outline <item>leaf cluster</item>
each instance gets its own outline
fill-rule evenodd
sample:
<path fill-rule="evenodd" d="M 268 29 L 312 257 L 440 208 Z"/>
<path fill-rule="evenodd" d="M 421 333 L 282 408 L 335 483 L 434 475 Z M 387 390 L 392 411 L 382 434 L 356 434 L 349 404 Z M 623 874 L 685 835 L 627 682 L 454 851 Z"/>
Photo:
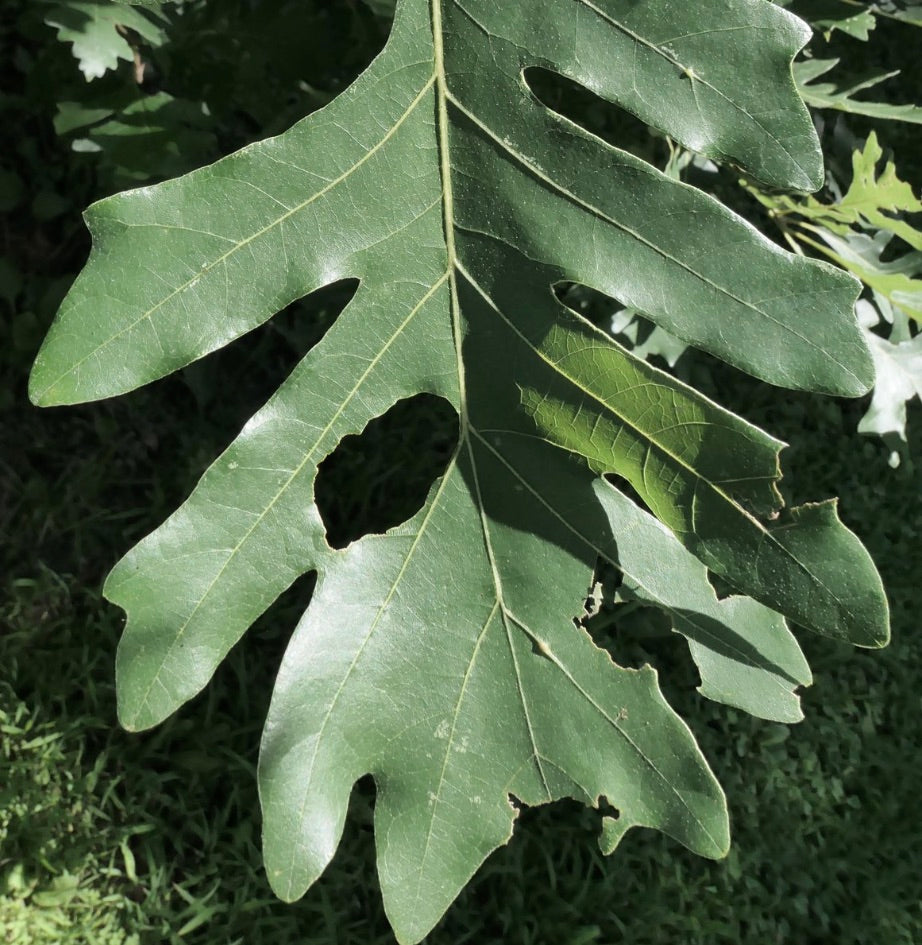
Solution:
<path fill-rule="evenodd" d="M 758 198 L 794 249 L 804 247 L 824 255 L 856 275 L 865 284 L 867 297 L 858 303 L 859 320 L 866 332 L 878 372 L 872 401 L 858 428 L 862 432 L 879 434 L 889 440 L 906 442 L 906 405 L 922 391 L 922 365 L 918 326 L 922 318 L 922 234 L 917 225 L 922 208 L 911 187 L 897 176 L 895 165 L 889 160 L 880 171 L 883 152 L 873 131 L 862 148 L 852 152 L 852 179 L 847 188 L 840 188 L 834 177 L 829 180 L 834 199 L 799 198 L 775 194 L 750 186 L 749 190 Z M 899 451 L 893 450 L 891 463 L 899 465 Z"/>

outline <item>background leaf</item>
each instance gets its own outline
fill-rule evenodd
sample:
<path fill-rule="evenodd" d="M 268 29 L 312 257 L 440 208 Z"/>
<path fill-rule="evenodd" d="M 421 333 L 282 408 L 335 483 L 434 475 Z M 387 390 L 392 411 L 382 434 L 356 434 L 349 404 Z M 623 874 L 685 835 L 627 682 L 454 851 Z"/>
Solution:
<path fill-rule="evenodd" d="M 906 442 L 907 403 L 918 397 L 922 398 L 922 335 L 912 336 L 898 325 L 890 340 L 868 331 L 872 354 L 877 366 L 877 381 L 869 408 L 858 426 L 860 432 L 882 435 L 894 434 Z M 863 323 L 870 329 L 877 326 L 879 318 L 876 309 L 868 302 L 860 302 Z"/>
<path fill-rule="evenodd" d="M 914 124 L 922 124 L 922 108 L 917 105 L 869 101 L 855 97 L 858 93 L 877 86 L 898 74 L 894 72 L 884 73 L 873 73 L 868 76 L 848 80 L 848 85 L 843 89 L 835 82 L 816 82 L 821 77 L 826 75 L 838 65 L 840 60 L 807 59 L 794 64 L 794 71 L 798 86 L 806 102 L 813 107 L 821 109 L 831 109 L 877 119 L 903 121 Z"/>
<path fill-rule="evenodd" d="M 116 69 L 119 60 L 132 62 L 133 51 L 128 39 L 119 29 L 133 31 L 149 43 L 159 45 L 163 40 L 162 22 L 123 3 L 115 5 L 109 0 L 69 0 L 51 7 L 45 21 L 55 28 L 61 41 L 71 43 L 81 70 L 88 81 L 103 76 L 108 70 Z"/>

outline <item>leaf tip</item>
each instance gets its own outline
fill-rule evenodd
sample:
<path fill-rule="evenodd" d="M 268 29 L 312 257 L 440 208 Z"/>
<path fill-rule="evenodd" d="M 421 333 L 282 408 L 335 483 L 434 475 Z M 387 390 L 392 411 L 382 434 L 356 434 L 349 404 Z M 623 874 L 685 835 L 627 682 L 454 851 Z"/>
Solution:
<path fill-rule="evenodd" d="M 143 730 L 146 726 L 139 723 L 138 716 L 137 707 L 130 704 L 130 702 L 124 698 L 123 692 L 117 690 L 117 717 L 119 725 L 126 731 L 130 733 L 137 733 Z"/>
<path fill-rule="evenodd" d="M 69 370 L 62 371 L 56 359 L 47 357 L 46 352 L 54 336 L 51 330 L 33 364 L 28 381 L 28 396 L 31 403 L 38 407 L 67 406 L 79 403 L 84 400 L 76 392 L 75 378 Z"/>
<path fill-rule="evenodd" d="M 851 372 L 842 372 L 839 396 L 854 398 L 862 397 L 870 393 L 875 386 L 877 381 L 876 369 L 871 351 L 863 337 L 854 360 L 854 365 Z"/>
<path fill-rule="evenodd" d="M 28 397 L 31 403 L 37 407 L 55 406 L 56 402 L 54 398 L 50 393 L 54 386 L 48 382 L 46 364 L 40 354 L 34 363 L 28 380 Z"/>
<path fill-rule="evenodd" d="M 137 667 L 131 665 L 132 660 L 126 660 L 124 653 L 124 634 L 117 651 L 115 672 L 116 680 L 116 709 L 118 721 L 121 727 L 132 734 L 154 728 L 166 719 L 176 708 L 168 703 L 164 704 L 150 698 L 151 685 L 139 676 Z"/>
<path fill-rule="evenodd" d="M 855 646 L 871 649 L 882 649 L 888 646 L 891 641 L 891 631 L 890 626 L 889 615 L 887 612 L 885 619 L 876 624 L 872 624 L 867 638 L 867 642 L 856 642 Z"/>
<path fill-rule="evenodd" d="M 274 871 L 271 873 L 267 870 L 267 875 L 270 887 L 279 900 L 287 904 L 292 904 L 298 901 L 304 895 L 304 890 L 296 889 L 293 882 L 290 874 L 286 877 L 279 875 L 279 871 Z"/>
<path fill-rule="evenodd" d="M 815 147 L 809 155 L 805 155 L 801 161 L 797 163 L 792 177 L 785 189 L 805 194 L 814 194 L 821 190 L 826 183 L 825 163 L 818 139 Z"/>

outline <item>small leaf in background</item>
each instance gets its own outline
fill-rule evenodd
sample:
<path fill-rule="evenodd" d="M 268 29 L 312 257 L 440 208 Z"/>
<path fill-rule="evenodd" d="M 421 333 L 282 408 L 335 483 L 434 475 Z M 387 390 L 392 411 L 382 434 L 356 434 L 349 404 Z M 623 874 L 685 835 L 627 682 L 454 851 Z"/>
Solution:
<path fill-rule="evenodd" d="M 840 71 L 844 71 L 844 77 L 835 76 L 832 81 L 817 82 L 842 64 L 842 58 L 823 59 L 808 54 L 808 58 L 794 64 L 794 73 L 800 92 L 808 104 L 817 109 L 831 109 L 877 119 L 922 123 L 922 107 L 911 103 L 899 104 L 861 99 L 857 95 L 899 75 L 899 69 L 889 71 L 854 69 L 850 58 Z M 882 3 L 865 3 L 860 0 L 774 0 L 806 20 L 828 39 L 837 30 L 857 40 L 867 41 L 876 25 L 878 16 L 897 18 L 916 25 L 922 25 L 922 4 L 897 0 L 886 0 Z M 860 55 L 856 59 L 860 64 L 865 58 Z"/>
<path fill-rule="evenodd" d="M 852 5 L 841 0 L 780 0 L 781 4 L 819 29 L 823 31 L 827 38 L 836 30 L 840 31 L 860 40 L 866 41 L 877 23 L 874 12 L 863 4 Z"/>
<path fill-rule="evenodd" d="M 175 98 L 164 92 L 141 96 L 132 88 L 114 95 L 101 95 L 98 103 L 60 102 L 55 119 L 55 129 L 60 135 L 69 137 L 74 151 L 101 152 L 99 166 L 109 170 L 116 186 L 148 181 L 152 176 L 162 178 L 189 170 L 214 151 L 215 139 L 207 111 L 202 105 Z"/>
<path fill-rule="evenodd" d="M 879 313 L 873 304 L 862 299 L 857 305 L 861 323 L 867 330 L 868 338 L 877 369 L 877 380 L 870 405 L 858 426 L 859 432 L 883 436 L 894 435 L 906 443 L 907 404 L 918 396 L 922 400 L 922 334 L 911 336 L 898 325 L 890 338 L 883 338 L 871 330 L 879 325 Z M 891 454 L 890 464 L 895 467 L 901 462 L 899 452 L 895 450 Z"/>
<path fill-rule="evenodd" d="M 876 133 L 872 132 L 867 139 L 864 150 L 855 152 L 853 156 L 853 180 L 848 190 L 835 207 L 835 212 L 844 222 L 889 231 L 917 250 L 922 250 L 922 232 L 901 217 L 907 214 L 917 214 L 922 212 L 922 201 L 916 198 L 910 185 L 897 177 L 895 165 L 891 159 L 887 161 L 882 172 L 878 173 L 878 165 L 883 157 L 883 151 L 878 142 Z"/>
<path fill-rule="evenodd" d="M 844 192 L 835 181 L 840 197 L 828 202 L 812 197 L 791 196 L 774 193 L 744 181 L 743 185 L 767 208 L 792 244 L 799 243 L 825 254 L 858 277 L 869 287 L 918 320 L 922 318 L 922 280 L 916 278 L 922 270 L 922 232 L 915 225 L 922 203 L 913 193 L 911 186 L 898 178 L 894 163 L 888 160 L 880 174 L 877 169 L 884 154 L 873 131 L 863 146 L 852 153 L 852 181 Z M 898 255 L 893 252 L 899 244 L 893 240 L 901 241 L 916 251 Z"/>
<path fill-rule="evenodd" d="M 900 105 L 889 102 L 871 102 L 854 97 L 859 93 L 875 87 L 899 74 L 899 72 L 876 72 L 864 78 L 848 80 L 843 88 L 836 82 L 817 82 L 819 78 L 826 75 L 839 64 L 839 59 L 805 59 L 794 63 L 794 76 L 804 100 L 815 108 L 831 108 L 854 115 L 863 115 L 868 118 L 877 118 L 889 121 L 903 121 L 918 125 L 922 123 L 922 107 L 908 103 Z"/>
<path fill-rule="evenodd" d="M 642 314 L 631 309 L 623 309 L 612 316 L 610 331 L 622 343 L 626 344 L 635 356 L 648 360 L 652 357 L 658 356 L 671 367 L 675 367 L 678 360 L 688 348 L 687 344 L 645 319 Z"/>
<path fill-rule="evenodd" d="M 858 38 L 866 40 L 870 30 L 874 28 L 874 18 L 880 16 L 922 26 L 922 4 L 917 0 L 825 0 L 773 0 L 818 27 L 830 30 L 838 29 Z"/>
<path fill-rule="evenodd" d="M 101 77 L 108 71 L 117 68 L 119 61 L 133 62 L 134 54 L 132 46 L 118 27 L 131 30 L 152 45 L 160 45 L 163 41 L 162 21 L 153 14 L 141 12 L 124 3 L 115 3 L 110 0 L 66 0 L 52 5 L 45 18 L 48 25 L 56 28 L 60 41 L 72 44 L 74 57 L 78 60 L 80 70 L 88 81 Z"/>
<path fill-rule="evenodd" d="M 922 125 L 922 107 L 910 103 L 902 104 L 872 101 L 854 97 L 859 93 L 875 87 L 898 75 L 899 71 L 883 72 L 874 72 L 861 78 L 849 78 L 844 81 L 844 87 L 837 81 L 817 82 L 821 77 L 826 76 L 840 63 L 839 59 L 823 59 L 811 58 L 794 63 L 794 74 L 800 91 L 806 102 L 814 108 L 835 110 L 877 119 L 900 121 Z"/>
<path fill-rule="evenodd" d="M 814 241 L 803 235 L 798 238 L 824 253 L 862 280 L 873 291 L 917 322 L 922 322 L 922 253 L 915 252 L 899 255 L 889 261 L 884 261 L 884 254 L 889 256 L 893 235 L 884 229 L 872 235 L 848 229 L 841 237 L 830 229 L 817 225 L 813 228 L 820 242 Z"/>
<path fill-rule="evenodd" d="M 914 334 L 911 322 L 922 323 L 922 233 L 916 225 L 922 206 L 909 184 L 900 179 L 891 159 L 879 170 L 884 153 L 873 131 L 862 146 L 852 152 L 852 179 L 847 188 L 834 179 L 829 182 L 838 199 L 826 202 L 816 198 L 773 194 L 753 184 L 743 184 L 770 212 L 789 242 L 821 252 L 862 280 L 872 298 L 858 301 L 858 319 L 866 335 L 876 367 L 876 382 L 871 405 L 857 428 L 862 433 L 878 434 L 888 441 L 895 436 L 905 443 L 906 405 L 922 387 L 922 364 L 918 356 L 920 334 Z M 891 451 L 890 466 L 899 466 L 899 451 Z M 889 331 L 889 337 L 881 337 L 880 330 Z"/>
<path fill-rule="evenodd" d="M 916 25 L 922 25 L 922 4 L 916 0 L 876 0 L 869 4 L 870 8 L 882 15 Z M 848 1 L 856 4 L 857 0 L 849 0 Z"/>

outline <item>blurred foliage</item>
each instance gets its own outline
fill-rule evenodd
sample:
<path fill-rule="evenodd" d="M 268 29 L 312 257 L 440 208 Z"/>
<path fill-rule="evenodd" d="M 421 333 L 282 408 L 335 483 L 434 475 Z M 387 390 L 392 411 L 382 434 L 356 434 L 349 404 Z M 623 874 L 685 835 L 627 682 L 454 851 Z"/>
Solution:
<path fill-rule="evenodd" d="M 892 160 L 880 168 L 883 152 L 873 131 L 863 147 L 852 151 L 852 175 L 848 186 L 837 178 L 833 169 L 828 172 L 827 197 L 800 196 L 772 193 L 745 181 L 741 183 L 764 205 L 794 251 L 814 250 L 851 272 L 865 284 L 865 297 L 858 302 L 858 315 L 872 351 L 878 376 L 871 403 L 858 428 L 861 432 L 880 434 L 890 443 L 906 442 L 907 403 L 922 393 L 922 335 L 918 334 L 922 317 L 922 235 L 922 203 L 907 183 L 899 179 Z M 893 450 L 890 464 L 899 465 L 899 450 Z"/>
<path fill-rule="evenodd" d="M 55 28 L 61 41 L 70 43 L 81 70 L 88 81 L 100 77 L 117 68 L 120 60 L 129 62 L 140 60 L 140 48 L 145 42 L 153 47 L 161 46 L 165 39 L 162 28 L 165 20 L 159 15 L 139 10 L 131 6 L 116 5 L 106 0 L 67 0 L 59 3 L 52 0 L 44 19 L 46 24 Z M 139 81 L 143 78 L 140 70 L 135 74 Z"/>
<path fill-rule="evenodd" d="M 27 405 L 24 380 L 36 348 L 89 245 L 78 211 L 116 189 L 170 177 L 281 129 L 338 93 L 375 55 L 385 39 L 390 0 L 183 0 L 144 14 L 159 32 L 114 34 L 115 66 L 88 82 L 72 43 L 47 24 L 55 9 L 95 4 L 37 2 L 0 5 L 0 119 L 11 133 L 0 155 L 0 665 L 0 941 L 26 945 L 231 945 L 365 945 L 392 942 L 374 880 L 371 784 L 358 786 L 341 850 L 326 876 L 294 907 L 275 902 L 262 875 L 253 753 L 285 635 L 312 592 L 310 579 L 297 585 L 265 616 L 203 695 L 155 732 L 132 738 L 115 727 L 113 663 L 122 616 L 100 599 L 98 585 L 120 553 L 176 507 L 198 476 L 334 319 L 352 291 L 343 284 L 297 303 L 250 339 L 151 387 L 103 404 L 38 413 Z M 658 834 L 638 832 L 607 862 L 591 842 L 594 816 L 566 803 L 524 813 L 515 840 L 491 858 L 429 940 L 434 945 L 506 943 L 572 945 L 736 945 L 740 942 L 855 945 L 914 945 L 922 940 L 916 795 L 922 772 L 919 730 L 922 641 L 916 629 L 922 520 L 920 404 L 908 398 L 902 466 L 889 469 L 890 447 L 854 433 L 869 405 L 779 392 L 658 337 L 641 317 L 576 287 L 563 288 L 568 302 L 675 369 L 743 415 L 789 441 L 784 465 L 806 492 L 789 502 L 845 493 L 844 519 L 866 542 L 881 569 L 893 606 L 894 642 L 888 651 L 871 654 L 805 639 L 816 682 L 804 696 L 807 721 L 793 728 L 765 724 L 698 698 L 696 673 L 677 637 L 662 636 L 639 614 L 611 613 L 619 659 L 668 667 L 669 699 L 689 719 L 728 794 L 735 829 L 733 853 L 722 864 L 699 860 Z M 741 189 L 736 172 L 701 161 L 565 80 L 540 75 L 535 88 L 544 101 L 600 134 L 711 190 L 780 242 L 796 220 L 804 253 L 831 249 L 826 237 L 870 240 L 883 269 L 919 252 L 904 236 L 920 229 L 915 204 L 922 180 L 918 125 L 878 124 L 875 156 L 869 117 L 830 109 L 817 114 L 829 160 L 829 185 L 814 198 L 789 198 Z M 431 404 L 410 402 L 330 457 L 323 514 L 332 535 L 377 530 L 422 498 L 450 430 Z M 828 78 L 846 90 L 864 75 L 903 71 L 877 90 L 887 105 L 911 105 L 922 82 L 918 37 L 902 17 L 919 17 L 920 4 L 890 0 L 870 5 L 828 0 L 812 61 L 841 60 Z M 907 318 L 901 331 L 869 284 L 877 338 L 898 346 L 919 336 Z M 876 217 L 848 202 L 857 152 Z M 902 189 L 879 162 L 886 153 L 913 190 Z"/>

